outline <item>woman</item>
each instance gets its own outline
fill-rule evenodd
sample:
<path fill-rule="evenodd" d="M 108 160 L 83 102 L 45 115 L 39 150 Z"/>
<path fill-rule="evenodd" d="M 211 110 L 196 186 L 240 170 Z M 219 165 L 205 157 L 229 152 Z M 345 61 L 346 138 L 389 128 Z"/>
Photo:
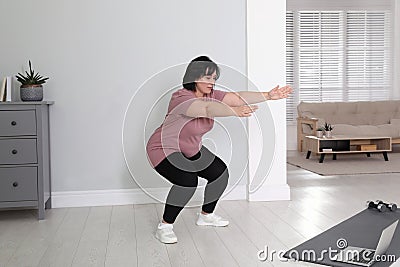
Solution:
<path fill-rule="evenodd" d="M 179 213 L 192 197 L 198 184 L 198 176 L 208 179 L 204 194 L 204 202 L 196 224 L 203 226 L 227 226 L 230 222 L 213 213 L 219 199 L 227 186 L 229 175 L 226 164 L 218 157 L 201 144 L 202 136 L 212 129 L 214 122 L 213 118 L 231 116 L 248 117 L 259 108 L 251 104 L 271 100 L 286 98 L 292 90 L 289 86 L 277 87 L 268 92 L 226 92 L 214 89 L 215 82 L 220 74 L 218 66 L 206 56 L 200 56 L 191 61 L 186 70 L 183 80 L 183 88 L 173 92 L 165 119 L 161 126 L 157 128 L 148 141 L 146 149 L 150 163 L 157 172 L 173 184 L 167 197 L 162 220 L 157 227 L 156 236 L 162 243 L 177 243 L 177 238 L 173 231 L 173 225 Z"/>

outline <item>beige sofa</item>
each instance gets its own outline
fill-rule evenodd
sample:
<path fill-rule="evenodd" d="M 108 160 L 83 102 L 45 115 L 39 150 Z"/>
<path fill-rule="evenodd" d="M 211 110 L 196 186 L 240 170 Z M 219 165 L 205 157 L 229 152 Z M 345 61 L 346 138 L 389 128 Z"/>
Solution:
<path fill-rule="evenodd" d="M 387 101 L 371 101 L 349 102 L 326 102 L 322 103 L 302 102 L 297 106 L 298 113 L 297 124 L 297 142 L 299 151 L 303 151 L 303 140 L 306 135 L 314 135 L 317 128 L 324 125 L 325 121 L 334 127 L 332 134 L 335 135 L 370 136 L 392 137 L 392 143 L 396 144 L 400 142 L 400 100 L 389 100 Z"/>

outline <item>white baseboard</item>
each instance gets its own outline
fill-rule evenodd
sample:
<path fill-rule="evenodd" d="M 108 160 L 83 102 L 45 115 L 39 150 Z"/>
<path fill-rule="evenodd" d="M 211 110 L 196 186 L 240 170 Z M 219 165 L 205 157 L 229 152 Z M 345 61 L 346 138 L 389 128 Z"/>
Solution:
<path fill-rule="evenodd" d="M 286 184 L 282 184 L 284 185 L 265 185 L 261 187 L 255 192 L 251 193 L 248 197 L 248 201 L 273 201 L 286 200 L 290 200 L 290 187 Z"/>
<path fill-rule="evenodd" d="M 158 203 L 165 200 L 170 188 L 151 188 L 147 189 L 147 194 L 139 188 L 135 189 L 102 190 L 78 191 L 74 191 L 52 192 L 52 207 L 55 208 L 76 207 L 99 206 L 121 205 Z M 228 188 L 223 195 L 222 200 L 241 200 L 246 199 L 246 185 L 237 185 L 231 190 Z M 203 188 L 199 187 L 192 199 L 191 202 L 198 202 L 202 200 L 203 196 Z M 154 198 L 150 197 L 149 195 L 153 196 Z"/>

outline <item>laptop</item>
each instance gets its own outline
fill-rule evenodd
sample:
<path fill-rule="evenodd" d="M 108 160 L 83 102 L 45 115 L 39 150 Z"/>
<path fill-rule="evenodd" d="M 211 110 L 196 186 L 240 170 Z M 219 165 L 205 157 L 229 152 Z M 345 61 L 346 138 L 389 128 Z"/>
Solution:
<path fill-rule="evenodd" d="M 346 263 L 363 266 L 371 266 L 375 261 L 377 255 L 383 255 L 386 251 L 390 244 L 394 235 L 399 220 L 397 220 L 382 231 L 377 247 L 374 249 L 355 247 L 349 246 L 339 252 L 333 260 Z"/>

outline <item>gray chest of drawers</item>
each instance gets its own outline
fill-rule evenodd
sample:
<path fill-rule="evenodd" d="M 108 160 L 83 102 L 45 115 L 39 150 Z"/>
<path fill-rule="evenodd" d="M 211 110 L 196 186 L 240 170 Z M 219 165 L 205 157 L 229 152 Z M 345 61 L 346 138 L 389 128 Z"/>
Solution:
<path fill-rule="evenodd" d="M 38 209 L 38 220 L 45 219 L 45 208 L 51 208 L 51 189 L 50 166 L 49 131 L 49 106 L 54 103 L 51 101 L 44 101 L 40 102 L 0 102 L 0 208 L 29 207 L 34 207 Z"/>

